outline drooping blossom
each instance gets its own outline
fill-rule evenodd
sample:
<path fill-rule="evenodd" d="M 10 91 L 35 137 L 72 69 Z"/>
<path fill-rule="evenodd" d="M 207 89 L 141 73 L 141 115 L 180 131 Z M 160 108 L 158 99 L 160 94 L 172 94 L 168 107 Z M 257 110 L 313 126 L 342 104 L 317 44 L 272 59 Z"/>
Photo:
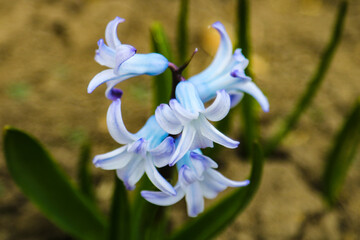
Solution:
<path fill-rule="evenodd" d="M 245 69 L 249 62 L 241 52 L 241 49 L 236 49 L 233 54 L 233 47 L 230 39 L 222 23 L 216 22 L 211 26 L 219 32 L 221 38 L 219 47 L 215 57 L 210 65 L 203 71 L 196 75 L 189 78 L 188 80 L 198 89 L 200 97 L 205 103 L 215 97 L 218 90 L 224 89 L 231 95 L 231 106 L 236 105 L 242 98 L 244 93 L 249 94 L 255 98 L 266 113 L 269 109 L 269 104 L 267 99 L 262 92 L 252 80 L 245 73 Z"/>
<path fill-rule="evenodd" d="M 155 114 L 156 119 L 161 128 L 162 128 L 167 132 L 174 135 L 181 134 L 180 140 L 176 149 L 170 160 L 169 165 L 172 166 L 186 154 L 190 150 L 200 148 L 213 147 L 213 142 L 215 142 L 229 148 L 235 148 L 238 146 L 239 142 L 232 140 L 217 130 L 208 120 L 213 121 L 218 121 L 224 118 L 230 110 L 230 98 L 224 89 L 216 92 L 217 96 L 214 102 L 209 107 L 205 108 L 196 89 L 193 84 L 187 81 L 181 81 L 176 88 L 176 99 L 170 100 L 169 105 L 165 104 L 162 104 L 156 109 Z"/>
<path fill-rule="evenodd" d="M 163 167 L 168 164 L 169 159 L 173 152 L 175 147 L 173 138 L 168 136 L 166 132 L 160 128 L 155 119 L 155 116 L 151 116 L 146 123 L 143 128 L 134 134 L 128 132 L 123 122 L 121 112 L 121 99 L 114 100 L 108 109 L 107 118 L 107 124 L 109 132 L 113 139 L 119 143 L 125 145 L 108 153 L 97 155 L 93 161 L 96 167 L 108 170 L 116 170 L 117 175 L 124 183 L 128 190 L 134 189 L 136 184 L 145 173 L 153 184 L 159 189 L 164 192 L 171 195 L 175 195 L 176 193 L 173 187 L 161 176 L 156 167 Z"/>
<path fill-rule="evenodd" d="M 141 194 L 146 200 L 154 204 L 162 206 L 168 206 L 174 204 L 179 201 L 185 196 L 187 207 L 187 212 L 190 217 L 195 217 L 204 210 L 204 198 L 211 199 L 215 198 L 218 194 L 220 192 L 224 190 L 228 187 L 242 187 L 250 184 L 249 180 L 241 181 L 234 181 L 227 178 L 214 169 L 219 165 L 211 159 L 201 154 L 202 153 L 198 150 L 187 152 L 181 160 L 177 162 L 178 174 L 178 181 L 175 187 L 177 194 L 175 195 L 170 195 L 163 192 L 149 191 L 142 191 Z"/>
<path fill-rule="evenodd" d="M 168 68 L 168 60 L 162 55 L 157 53 L 139 54 L 133 46 L 121 43 L 117 36 L 117 27 L 119 23 L 124 22 L 124 19 L 117 17 L 115 19 L 109 22 L 106 28 L 105 35 L 107 46 L 102 38 L 98 42 L 98 48 L 96 51 L 95 60 L 100 64 L 109 68 L 110 68 L 99 73 L 91 80 L 88 86 L 88 93 L 93 92 L 95 88 L 106 82 L 107 84 L 107 89 L 105 94 L 109 99 L 114 100 L 119 97 L 118 90 L 113 87 L 118 84 L 118 83 L 132 77 L 145 74 L 148 75 L 157 75 L 162 73 Z"/>

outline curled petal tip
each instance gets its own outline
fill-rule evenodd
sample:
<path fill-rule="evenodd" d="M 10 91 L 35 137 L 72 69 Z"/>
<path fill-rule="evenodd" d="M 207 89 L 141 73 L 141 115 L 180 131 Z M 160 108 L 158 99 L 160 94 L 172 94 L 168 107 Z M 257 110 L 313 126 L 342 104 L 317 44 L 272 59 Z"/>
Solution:
<path fill-rule="evenodd" d="M 224 30 L 224 25 L 219 21 L 217 21 L 211 25 L 212 27 L 218 30 Z"/>

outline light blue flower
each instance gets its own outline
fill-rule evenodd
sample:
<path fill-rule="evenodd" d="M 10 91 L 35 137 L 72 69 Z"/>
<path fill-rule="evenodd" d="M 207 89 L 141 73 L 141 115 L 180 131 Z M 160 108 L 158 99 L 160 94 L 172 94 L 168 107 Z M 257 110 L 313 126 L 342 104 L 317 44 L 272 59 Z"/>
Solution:
<path fill-rule="evenodd" d="M 170 160 L 169 165 L 172 166 L 186 154 L 190 150 L 200 148 L 213 147 L 213 142 L 215 142 L 229 148 L 236 148 L 239 143 L 227 137 L 210 124 L 208 120 L 213 121 L 218 121 L 224 118 L 230 110 L 230 98 L 224 89 L 216 92 L 217 96 L 215 100 L 210 106 L 205 109 L 203 102 L 201 100 L 197 90 L 192 83 L 185 81 L 181 81 L 177 86 L 175 91 L 176 99 L 170 100 L 169 105 L 165 104 L 162 104 L 156 109 L 155 114 L 156 119 L 161 128 L 162 128 L 167 132 L 174 135 L 181 134 L 180 140 L 176 149 Z"/>
<path fill-rule="evenodd" d="M 144 74 L 149 75 L 157 75 L 163 73 L 168 66 L 168 60 L 162 55 L 157 53 L 141 54 L 137 54 L 136 50 L 133 46 L 121 43 L 117 36 L 117 25 L 125 20 L 121 18 L 117 17 L 108 23 L 105 33 L 105 39 L 108 45 L 105 44 L 103 38 L 98 41 L 98 48 L 96 51 L 95 60 L 102 65 L 110 68 L 99 73 L 91 80 L 88 86 L 88 93 L 92 92 L 100 85 L 106 82 L 107 84 L 107 89 L 105 95 L 110 99 L 114 100 L 117 98 L 117 94 L 113 92 L 113 89 L 116 84 L 129 78 Z"/>
<path fill-rule="evenodd" d="M 178 183 L 175 185 L 176 195 L 170 195 L 163 192 L 147 191 L 142 191 L 141 194 L 146 200 L 154 204 L 162 206 L 168 206 L 174 204 L 179 201 L 185 196 L 187 207 L 187 212 L 190 217 L 195 217 L 204 210 L 204 197 L 208 199 L 212 199 L 216 197 L 218 193 L 224 190 L 228 187 L 242 187 L 250 184 L 249 180 L 241 181 L 234 181 L 227 178 L 213 168 L 217 168 L 217 164 L 211 159 L 201 154 L 200 150 L 189 152 L 177 163 L 178 171 Z"/>
<path fill-rule="evenodd" d="M 121 99 L 114 100 L 108 109 L 107 118 L 107 123 L 109 132 L 113 139 L 119 143 L 125 145 L 117 149 L 107 153 L 95 156 L 93 162 L 95 166 L 103 169 L 110 170 L 116 169 L 117 176 L 123 181 L 127 189 L 131 190 L 135 188 L 135 184 L 138 182 L 145 172 L 150 180 L 158 189 L 171 195 L 175 195 L 176 193 L 173 187 L 161 176 L 156 167 L 163 167 L 168 164 L 169 159 L 175 148 L 173 137 L 168 137 L 168 135 L 157 123 L 154 116 L 150 117 L 143 128 L 135 134 L 128 132 L 123 122 L 121 112 Z"/>
<path fill-rule="evenodd" d="M 236 105 L 242 98 L 244 92 L 249 94 L 255 98 L 261 106 L 263 110 L 267 112 L 269 109 L 269 104 L 267 99 L 261 91 L 251 79 L 250 77 L 246 76 L 244 70 L 248 66 L 248 61 L 241 52 L 241 49 L 236 49 L 233 55 L 232 45 L 231 41 L 223 25 L 219 22 L 216 22 L 211 26 L 218 31 L 221 37 L 220 45 L 213 61 L 204 71 L 188 79 L 191 82 L 195 85 L 199 92 L 200 97 L 205 103 L 215 97 L 217 91 L 224 88 L 231 96 L 231 106 Z"/>

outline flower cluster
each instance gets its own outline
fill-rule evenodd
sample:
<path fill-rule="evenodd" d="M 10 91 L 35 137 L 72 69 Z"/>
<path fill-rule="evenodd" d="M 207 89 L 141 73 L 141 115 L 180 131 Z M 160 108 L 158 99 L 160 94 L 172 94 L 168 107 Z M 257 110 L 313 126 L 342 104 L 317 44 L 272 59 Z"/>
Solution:
<path fill-rule="evenodd" d="M 216 170 L 218 164 L 208 157 L 202 154 L 201 149 L 213 146 L 214 142 L 229 148 L 236 148 L 240 142 L 231 139 L 220 132 L 209 121 L 218 121 L 224 118 L 232 107 L 239 103 L 246 92 L 256 99 L 264 111 L 269 111 L 268 101 L 261 91 L 244 72 L 248 64 L 248 60 L 243 56 L 240 49 L 232 50 L 232 45 L 223 25 L 218 21 L 211 26 L 216 29 L 222 38 L 216 56 L 208 68 L 187 80 L 180 76 L 175 89 L 175 97 L 166 104 L 159 105 L 154 114 L 137 133 L 130 133 L 126 128 L 123 121 L 121 111 L 121 97 L 124 92 L 114 87 L 119 83 L 129 78 L 141 75 L 157 75 L 162 73 L 169 67 L 175 72 L 177 67 L 163 56 L 157 53 L 139 54 L 134 47 L 120 42 L 117 36 L 117 25 L 125 20 L 117 17 L 107 25 L 105 33 L 105 40 L 99 39 L 95 59 L 98 63 L 109 68 L 96 75 L 90 82 L 88 88 L 88 94 L 105 82 L 107 86 L 105 96 L 112 101 L 107 113 L 107 124 L 109 132 L 113 139 L 123 146 L 110 152 L 95 156 L 93 161 L 96 167 L 108 170 L 116 170 L 117 176 L 121 179 L 128 190 L 134 189 L 137 183 L 145 173 L 149 179 L 160 191 L 142 191 L 140 195 L 153 204 L 164 206 L 173 204 L 186 197 L 188 216 L 195 217 L 204 210 L 204 197 L 210 199 L 216 197 L 218 193 L 229 187 L 239 187 L 249 185 L 249 180 L 241 181 L 233 181 L 225 177 Z M 158 168 L 175 166 L 178 172 L 178 181 L 174 187 L 159 173 Z M 210 100 L 214 100 L 207 108 L 203 105 Z"/>

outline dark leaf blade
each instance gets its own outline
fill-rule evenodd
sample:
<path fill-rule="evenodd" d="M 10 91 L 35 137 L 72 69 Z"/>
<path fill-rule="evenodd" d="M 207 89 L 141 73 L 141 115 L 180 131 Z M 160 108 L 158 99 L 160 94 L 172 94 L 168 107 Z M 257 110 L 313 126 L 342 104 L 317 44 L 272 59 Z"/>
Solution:
<path fill-rule="evenodd" d="M 110 213 L 110 217 L 108 235 L 108 240 L 114 240 L 129 239 L 130 231 L 130 208 L 127 195 L 127 192 L 124 185 L 122 181 L 121 182 L 115 174 L 115 183 L 113 196 L 111 208 Z"/>
<path fill-rule="evenodd" d="M 213 207 L 198 217 L 190 221 L 182 228 L 170 237 L 171 240 L 193 239 L 196 240 L 205 240 L 213 238 L 234 220 L 237 215 L 243 211 L 250 202 L 260 185 L 264 161 L 261 148 L 258 144 L 254 144 L 252 163 L 252 168 L 250 178 L 250 184 L 247 186 L 236 190 Z"/>
<path fill-rule="evenodd" d="M 335 204 L 337 200 L 342 186 L 345 180 L 348 171 L 354 158 L 359 146 L 360 142 L 360 99 L 357 99 L 354 107 L 347 118 L 346 118 L 342 127 L 334 140 L 333 146 L 328 153 L 323 177 L 323 195 L 327 202 L 331 205 Z"/>
<path fill-rule="evenodd" d="M 21 131 L 7 126 L 4 131 L 4 148 L 6 161 L 9 172 L 14 180 L 24 193 L 32 202 L 36 204 L 43 213 L 47 217 L 61 229 L 77 238 L 89 240 L 102 239 L 104 236 L 106 227 L 101 215 L 97 212 L 95 207 L 76 190 L 69 181 L 66 176 L 58 167 L 44 148 L 40 144 L 37 140 Z"/>

